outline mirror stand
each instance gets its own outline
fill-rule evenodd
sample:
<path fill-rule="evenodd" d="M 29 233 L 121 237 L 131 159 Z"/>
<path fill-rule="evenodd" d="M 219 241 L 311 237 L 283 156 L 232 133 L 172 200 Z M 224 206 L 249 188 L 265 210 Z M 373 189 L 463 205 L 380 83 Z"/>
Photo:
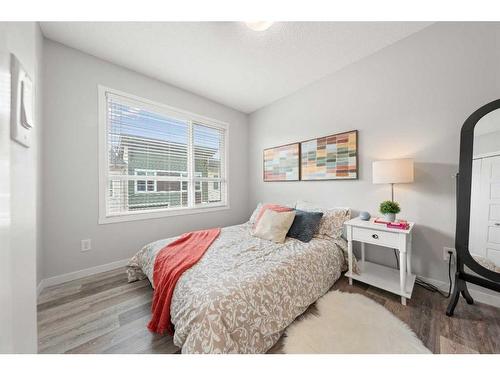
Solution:
<path fill-rule="evenodd" d="M 468 304 L 473 304 L 474 301 L 468 290 L 467 286 L 467 282 L 475 284 L 495 291 L 500 292 L 500 283 L 493 282 L 489 280 L 473 275 L 466 273 L 463 268 L 463 263 L 461 266 L 462 269 L 460 271 L 457 260 L 457 271 L 455 275 L 454 287 L 446 313 L 447 316 L 453 316 L 454 311 L 459 299 L 461 294 L 465 299 Z"/>
<path fill-rule="evenodd" d="M 447 308 L 446 313 L 447 316 L 452 316 L 454 312 L 456 306 L 461 295 L 463 296 L 468 304 L 473 304 L 474 301 L 469 292 L 467 286 L 465 279 L 466 279 L 466 275 L 463 268 L 463 263 L 457 259 L 457 270 L 455 274 L 454 287 L 453 291 L 450 298 L 450 302 Z"/>
<path fill-rule="evenodd" d="M 476 130 L 479 136 L 487 133 L 487 138 L 492 139 L 494 134 L 500 138 L 500 98 L 483 106 L 470 115 L 461 128 L 459 171 L 456 177 L 457 193 L 455 244 L 457 259 L 454 288 L 446 312 L 446 316 L 452 316 L 461 294 L 469 304 L 475 303 L 468 290 L 467 283 L 478 285 L 495 291 L 500 292 L 500 265 L 485 266 L 485 261 L 497 260 L 500 253 L 500 211 L 496 209 L 500 206 L 500 185 L 499 181 L 500 161 L 500 141 L 492 142 L 495 147 L 495 152 L 483 151 L 475 158 L 473 153 L 474 149 L 475 128 L 482 119 L 482 122 L 478 128 L 483 128 L 481 132 Z M 481 227 L 481 231 L 488 230 L 483 238 L 488 238 L 492 232 L 490 246 L 496 258 L 488 259 L 488 254 L 477 257 L 478 251 L 484 249 L 484 244 L 480 246 L 476 242 L 470 243 L 471 211 L 471 197 L 474 198 L 474 212 L 491 212 L 481 220 L 487 223 Z M 488 160 L 487 181 L 490 185 L 485 186 L 490 190 L 478 190 L 476 186 L 472 197 L 473 159 Z M 486 209 L 478 210 L 477 197 L 490 206 Z M 479 232 L 472 232 L 472 239 L 476 240 L 475 234 Z M 465 267 L 471 270 L 474 274 L 466 272 Z M 493 168 L 495 168 L 495 178 L 493 182 Z M 474 170 L 483 172 L 484 168 Z M 477 181 L 476 174 L 473 181 Z M 496 207 L 492 211 L 491 206 Z M 493 160 L 496 164 L 491 164 Z"/>

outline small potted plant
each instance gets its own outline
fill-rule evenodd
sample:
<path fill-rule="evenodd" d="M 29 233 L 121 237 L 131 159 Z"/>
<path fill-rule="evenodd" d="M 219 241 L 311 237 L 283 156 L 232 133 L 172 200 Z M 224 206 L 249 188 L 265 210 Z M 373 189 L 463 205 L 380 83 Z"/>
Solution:
<path fill-rule="evenodd" d="M 385 220 L 389 222 L 395 222 L 396 216 L 396 214 L 400 212 L 400 207 L 398 203 L 393 201 L 385 201 L 380 204 L 380 211 L 384 216 Z"/>

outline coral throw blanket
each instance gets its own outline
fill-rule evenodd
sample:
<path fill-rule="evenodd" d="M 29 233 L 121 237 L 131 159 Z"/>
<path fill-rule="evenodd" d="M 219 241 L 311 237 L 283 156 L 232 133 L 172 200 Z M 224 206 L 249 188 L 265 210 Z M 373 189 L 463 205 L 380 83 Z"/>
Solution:
<path fill-rule="evenodd" d="M 155 288 L 152 306 L 152 318 L 148 325 L 148 329 L 153 332 L 162 334 L 166 331 L 173 335 L 173 329 L 170 318 L 170 307 L 174 289 L 178 280 L 184 272 L 197 263 L 220 233 L 220 228 L 213 229 L 196 231 L 183 234 L 178 239 L 164 247 L 158 254 L 155 260 L 153 278 Z"/>

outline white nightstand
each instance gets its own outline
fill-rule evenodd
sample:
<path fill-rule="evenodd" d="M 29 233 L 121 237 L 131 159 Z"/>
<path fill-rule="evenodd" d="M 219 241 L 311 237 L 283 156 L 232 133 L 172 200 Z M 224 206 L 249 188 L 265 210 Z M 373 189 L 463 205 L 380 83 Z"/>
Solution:
<path fill-rule="evenodd" d="M 409 222 L 410 226 L 408 230 L 403 230 L 388 228 L 384 225 L 374 223 L 373 219 L 369 221 L 364 221 L 358 218 L 354 218 L 346 222 L 348 245 L 348 255 L 349 269 L 345 276 L 349 278 L 349 284 L 352 285 L 352 279 L 354 279 L 390 292 L 400 295 L 402 304 L 406 306 L 406 298 L 410 299 L 416 278 L 411 271 L 411 252 L 412 230 L 415 223 Z M 373 244 L 399 250 L 400 270 L 373 263 L 365 260 L 365 243 Z M 352 269 L 353 249 L 353 241 L 357 241 L 361 243 L 361 259 L 358 263 L 360 271 L 360 275 L 353 273 Z"/>

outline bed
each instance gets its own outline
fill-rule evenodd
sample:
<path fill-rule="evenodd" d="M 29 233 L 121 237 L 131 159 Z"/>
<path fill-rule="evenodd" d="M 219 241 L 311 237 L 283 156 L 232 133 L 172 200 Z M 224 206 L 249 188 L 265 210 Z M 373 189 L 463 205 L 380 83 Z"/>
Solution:
<path fill-rule="evenodd" d="M 339 277 L 346 266 L 346 241 L 341 238 L 317 237 L 306 244 L 290 237 L 281 245 L 251 236 L 252 226 L 250 221 L 244 224 L 222 228 L 220 235 L 210 247 L 198 263 L 184 273 L 178 281 L 171 302 L 171 320 L 175 328 L 173 343 L 182 348 L 182 353 L 264 353 L 276 343 L 287 326 L 328 290 Z M 145 246 L 128 262 L 127 271 L 130 282 L 148 277 L 154 289 L 153 272 L 155 257 L 160 250 L 177 237 L 156 241 Z"/>

